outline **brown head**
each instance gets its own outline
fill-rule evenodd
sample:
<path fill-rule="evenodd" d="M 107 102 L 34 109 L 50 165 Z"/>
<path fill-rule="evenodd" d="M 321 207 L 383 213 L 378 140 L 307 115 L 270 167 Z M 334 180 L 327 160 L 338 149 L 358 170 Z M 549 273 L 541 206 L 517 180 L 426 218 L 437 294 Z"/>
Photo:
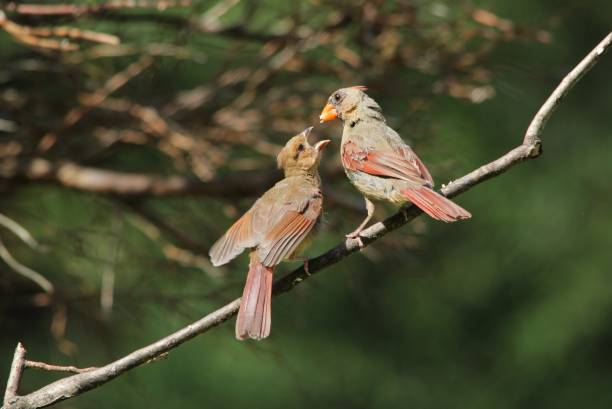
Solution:
<path fill-rule="evenodd" d="M 354 86 L 352 87 L 342 88 L 337 90 L 331 94 L 326 105 L 320 115 L 320 123 L 327 122 L 338 118 L 344 121 L 348 121 L 354 118 L 360 118 L 365 115 L 377 119 L 384 120 L 380 106 L 364 92 L 368 88 L 364 86 Z"/>
<path fill-rule="evenodd" d="M 277 157 L 278 167 L 284 170 L 285 177 L 304 174 L 316 174 L 320 160 L 322 151 L 329 144 L 330 140 L 322 140 L 313 145 L 309 144 L 308 137 L 314 127 L 309 127 L 299 134 L 291 138 L 286 144 Z"/>

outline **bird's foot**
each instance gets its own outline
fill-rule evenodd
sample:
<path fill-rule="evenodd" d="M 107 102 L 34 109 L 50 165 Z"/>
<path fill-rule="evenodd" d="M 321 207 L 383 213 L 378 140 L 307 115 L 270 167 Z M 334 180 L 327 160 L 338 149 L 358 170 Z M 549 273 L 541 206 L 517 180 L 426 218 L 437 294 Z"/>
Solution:
<path fill-rule="evenodd" d="M 306 257 L 299 256 L 298 256 L 291 257 L 291 260 L 300 261 L 304 262 L 303 263 L 303 268 L 307 276 L 310 276 L 311 274 L 309 270 L 309 259 Z"/>
<path fill-rule="evenodd" d="M 309 270 L 309 259 L 305 258 L 303 261 L 303 268 L 307 276 L 311 276 L 311 274 Z"/>
<path fill-rule="evenodd" d="M 344 236 L 348 239 L 355 239 L 357 242 L 360 248 L 364 248 L 365 247 L 362 239 L 360 235 L 360 234 L 362 230 L 360 229 L 358 229 Z"/>

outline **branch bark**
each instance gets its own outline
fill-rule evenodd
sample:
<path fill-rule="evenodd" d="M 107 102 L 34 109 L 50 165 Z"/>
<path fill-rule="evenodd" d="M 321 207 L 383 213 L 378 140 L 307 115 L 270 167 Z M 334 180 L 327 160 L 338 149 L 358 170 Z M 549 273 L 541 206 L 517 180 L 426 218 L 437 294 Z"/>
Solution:
<path fill-rule="evenodd" d="M 24 367 L 25 355 L 26 351 L 22 344 L 18 343 L 15 351 L 7 384 L 4 397 L 4 407 L 10 407 L 10 406 L 15 398 L 18 398 L 17 392 Z"/>
<path fill-rule="evenodd" d="M 30 181 L 55 183 L 66 187 L 89 192 L 111 194 L 125 196 L 165 196 L 176 195 L 205 194 L 210 196 L 237 197 L 261 192 L 265 187 L 271 185 L 281 174 L 275 171 L 257 173 L 251 172 L 245 175 L 231 176 L 212 180 L 207 182 L 180 176 L 170 176 L 164 177 L 141 173 L 130 173 L 94 168 L 67 161 L 55 163 L 41 158 L 36 158 L 24 161 L 8 160 L 0 164 L 0 179 L 5 179 L 9 181 L 23 179 Z"/>
<path fill-rule="evenodd" d="M 24 160 L 6 160 L 0 163 L 0 178 L 10 182 L 25 180 L 32 182 L 46 182 L 86 192 L 114 195 L 126 200 L 146 196 L 204 195 L 214 197 L 232 198 L 259 194 L 278 180 L 281 174 L 279 170 L 253 171 L 219 177 L 205 182 L 198 179 L 176 175 L 172 176 L 159 176 L 143 173 L 130 173 L 84 166 L 70 161 L 54 162 L 41 158 Z M 325 189 L 326 202 L 353 211 L 363 211 L 362 201 L 356 201 Z M 344 176 L 342 172 L 330 171 L 323 176 L 327 180 Z M 0 225 L 4 224 L 0 213 Z"/>
<path fill-rule="evenodd" d="M 153 360 L 194 337 L 211 329 L 234 316 L 239 308 L 240 299 L 235 300 L 182 329 L 150 345 L 133 352 L 103 367 L 62 379 L 24 396 L 16 396 L 17 387 L 14 380 L 19 381 L 20 371 L 23 365 L 16 365 L 14 360 L 7 389 L 7 395 L 14 394 L 6 398 L 2 409 L 29 409 L 43 407 L 75 396 L 97 387 L 117 377 L 131 369 Z M 546 123 L 563 98 L 588 70 L 594 66 L 601 57 L 612 45 L 612 33 L 610 33 L 563 80 L 536 114 L 528 128 L 522 144 L 499 158 L 444 186 L 440 191 L 445 195 L 450 197 L 458 195 L 528 159 L 538 157 L 541 152 L 541 134 Z M 275 283 L 274 290 L 275 295 L 289 291 L 305 279 L 327 267 L 336 263 L 360 249 L 357 240 L 347 240 L 321 255 L 309 261 L 309 274 L 303 268 L 298 268 Z M 422 212 L 414 206 L 408 206 L 384 221 L 375 224 L 363 232 L 363 241 L 366 246 L 419 216 Z"/>
<path fill-rule="evenodd" d="M 83 373 L 91 371 L 95 369 L 95 367 L 83 368 L 79 368 L 72 366 L 62 366 L 47 364 L 42 362 L 25 360 L 25 368 L 34 368 L 51 372 L 77 373 Z"/>

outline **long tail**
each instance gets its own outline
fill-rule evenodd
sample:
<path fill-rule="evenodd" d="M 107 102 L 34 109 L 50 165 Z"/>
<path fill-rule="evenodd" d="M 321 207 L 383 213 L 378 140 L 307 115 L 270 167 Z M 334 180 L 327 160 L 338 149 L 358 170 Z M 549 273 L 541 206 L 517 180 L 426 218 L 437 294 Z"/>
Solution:
<path fill-rule="evenodd" d="M 271 304 L 273 273 L 274 268 L 265 266 L 260 262 L 256 252 L 254 250 L 250 255 L 250 260 L 249 269 L 237 318 L 236 325 L 236 338 L 240 340 L 248 338 L 259 340 L 265 338 L 269 335 L 271 326 Z"/>
<path fill-rule="evenodd" d="M 458 220 L 471 218 L 471 214 L 466 210 L 461 207 L 450 200 L 427 187 L 424 186 L 417 189 L 405 189 L 401 191 L 404 196 L 426 213 L 433 218 L 439 220 L 446 222 L 453 222 Z"/>

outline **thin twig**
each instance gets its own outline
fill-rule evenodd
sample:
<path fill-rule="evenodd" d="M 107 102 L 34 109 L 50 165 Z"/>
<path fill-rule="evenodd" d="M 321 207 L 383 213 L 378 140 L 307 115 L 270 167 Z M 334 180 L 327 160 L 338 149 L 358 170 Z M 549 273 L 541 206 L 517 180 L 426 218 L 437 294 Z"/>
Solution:
<path fill-rule="evenodd" d="M 185 131 L 175 124 L 172 124 L 167 120 L 154 108 L 150 106 L 145 106 L 126 99 L 109 98 L 101 104 L 100 108 L 126 113 L 141 122 L 141 126 L 145 132 L 159 138 L 159 149 L 173 159 L 178 168 L 181 168 L 186 158 L 191 158 L 192 165 L 190 170 L 203 180 L 209 180 L 214 174 L 215 166 L 223 163 L 225 157 L 220 149 L 213 144 L 201 138 L 197 138 Z"/>
<path fill-rule="evenodd" d="M 545 125 L 563 99 L 574 86 L 599 60 L 608 50 L 612 41 L 612 33 L 609 33 L 580 63 L 565 76 L 561 82 L 538 111 L 527 129 L 523 143 L 526 145 L 535 144 Z"/>
<path fill-rule="evenodd" d="M 0 28 L 12 36 L 18 41 L 27 45 L 45 49 L 64 51 L 73 51 L 79 49 L 78 45 L 69 41 L 68 39 L 95 42 L 105 44 L 115 45 L 120 43 L 119 37 L 110 34 L 70 27 L 30 27 L 16 23 L 10 20 L 2 10 L 0 10 Z M 26 7 L 29 5 L 21 5 Z"/>
<path fill-rule="evenodd" d="M 36 35 L 32 34 L 30 28 L 16 23 L 8 19 L 4 13 L 0 9 L 0 27 L 18 41 L 27 45 L 39 48 L 62 51 L 72 51 L 78 49 L 77 45 L 72 43 L 65 39 L 61 40 L 50 39 L 37 37 Z"/>
<path fill-rule="evenodd" d="M 207 29 L 212 30 L 217 30 L 221 27 L 220 18 L 228 12 L 228 11 L 241 1 L 239 0 L 225 0 L 219 2 L 205 13 L 200 19 L 200 24 Z"/>
<path fill-rule="evenodd" d="M 115 35 L 99 32 L 88 30 L 83 30 L 72 27 L 40 27 L 38 28 L 27 28 L 28 35 L 29 34 L 40 37 L 60 37 L 93 42 L 104 44 L 116 45 L 120 43 L 120 39 Z"/>
<path fill-rule="evenodd" d="M 112 58 L 125 56 L 146 54 L 155 57 L 168 57 L 180 60 L 190 60 L 203 65 L 207 59 L 207 55 L 203 52 L 175 45 L 162 43 L 149 43 L 144 45 L 125 44 L 111 45 L 99 45 L 93 46 L 85 51 L 79 53 L 75 53 L 65 56 L 66 61 L 76 65 L 88 60 L 102 58 Z"/>
<path fill-rule="evenodd" d="M 48 133 L 42 137 L 37 148 L 42 152 L 46 152 L 55 145 L 58 139 L 59 133 L 73 126 L 77 123 L 93 108 L 99 105 L 106 100 L 108 96 L 120 89 L 132 79 L 148 68 L 153 62 L 153 58 L 145 55 L 135 62 L 131 64 L 123 70 L 117 73 L 107 80 L 105 84 L 99 89 L 92 93 L 83 95 L 79 98 L 81 105 L 70 110 L 65 114 L 60 129 Z"/>
<path fill-rule="evenodd" d="M 40 250 L 42 247 L 26 229 L 22 226 L 12 219 L 1 213 L 0 214 L 0 224 L 12 232 L 17 236 L 25 243 L 33 249 Z"/>
<path fill-rule="evenodd" d="M 237 299 L 195 322 L 156 342 L 129 354 L 105 366 L 92 371 L 59 380 L 20 398 L 10 404 L 5 404 L 4 409 L 25 408 L 29 409 L 43 407 L 76 396 L 103 384 L 131 369 L 141 365 L 224 322 L 236 314 L 241 302 Z M 466 191 L 472 187 L 506 171 L 516 164 L 531 158 L 537 157 L 540 151 L 540 138 L 544 123 L 540 127 L 536 127 L 536 133 L 532 143 L 523 144 L 496 160 L 447 185 L 441 191 L 448 196 L 454 196 Z M 277 295 L 290 290 L 298 284 L 326 267 L 335 264 L 360 249 L 358 241 L 353 239 L 344 241 L 324 254 L 309 261 L 309 270 L 307 274 L 301 266 L 275 283 L 273 294 Z M 409 206 L 382 222 L 375 224 L 363 232 L 363 242 L 367 245 L 403 225 L 423 213 L 414 206 Z M 598 46 L 603 51 L 587 55 L 586 60 L 597 59 L 612 45 L 612 35 L 608 35 L 603 43 Z M 566 89 L 570 89 L 593 64 L 581 64 L 583 72 L 573 76 L 573 80 L 561 82 Z M 558 99 L 562 98 L 566 91 L 555 91 Z M 558 105 L 558 101 L 553 101 L 549 106 L 549 111 Z M 551 114 L 544 112 L 542 117 L 546 118 Z M 533 121 L 538 121 L 537 115 Z"/>
<path fill-rule="evenodd" d="M 42 362 L 26 360 L 25 363 L 25 368 L 33 368 L 42 370 L 47 371 L 55 372 L 72 373 L 77 374 L 89 372 L 98 368 L 95 367 L 79 368 L 72 366 L 62 366 L 47 364 Z"/>
<path fill-rule="evenodd" d="M 105 3 L 90 5 L 54 4 L 53 5 L 37 4 L 26 4 L 8 3 L 6 10 L 20 14 L 27 15 L 35 15 L 39 16 L 46 15 L 70 15 L 79 16 L 87 14 L 92 14 L 114 10 L 141 8 L 155 8 L 159 10 L 174 7 L 186 7 L 191 5 L 191 0 L 115 0 Z"/>
<path fill-rule="evenodd" d="M 113 311 L 115 287 L 116 271 L 120 255 L 122 237 L 122 233 L 124 225 L 124 218 L 123 213 L 119 207 L 116 207 L 115 214 L 112 223 L 112 235 L 115 241 L 112 246 L 110 259 L 108 265 L 104 267 L 104 272 L 103 270 L 100 292 L 100 303 L 102 315 L 105 319 L 109 319 Z"/>
<path fill-rule="evenodd" d="M 51 295 L 54 291 L 54 287 L 52 283 L 39 273 L 17 261 L 8 250 L 0 238 L 0 257 L 12 270 L 35 283 L 47 293 Z"/>

